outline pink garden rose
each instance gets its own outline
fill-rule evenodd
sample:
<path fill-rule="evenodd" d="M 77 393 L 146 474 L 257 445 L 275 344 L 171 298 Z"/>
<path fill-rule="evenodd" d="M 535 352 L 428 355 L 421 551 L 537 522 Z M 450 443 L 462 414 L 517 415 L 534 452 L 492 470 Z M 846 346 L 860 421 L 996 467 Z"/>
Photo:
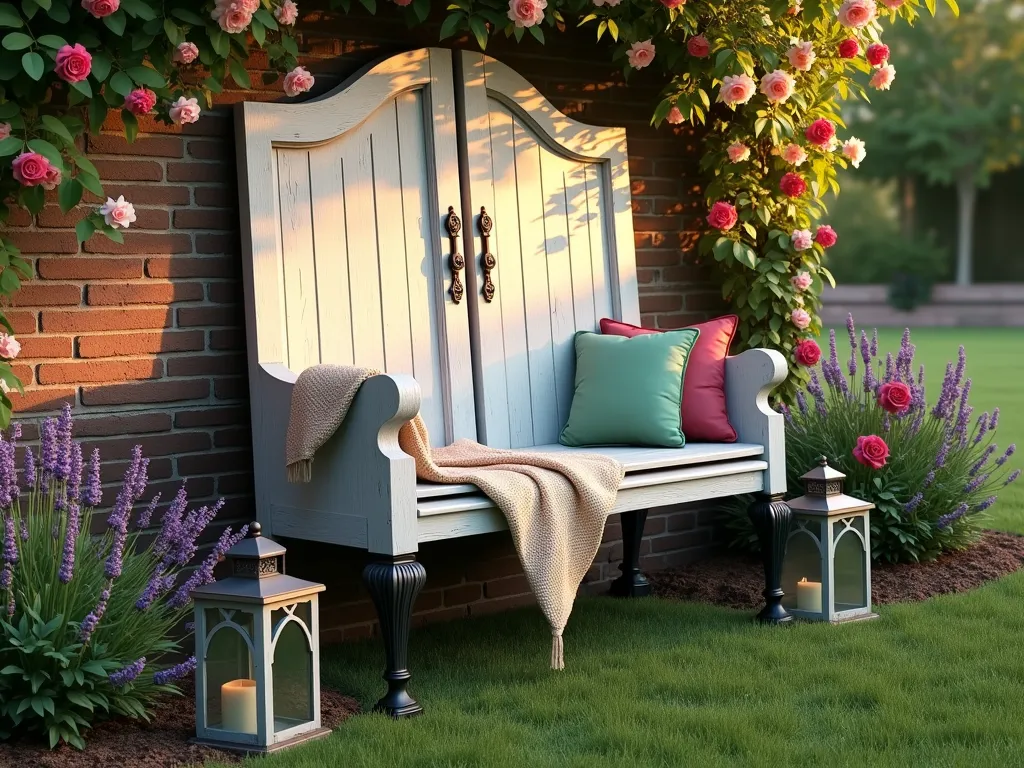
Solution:
<path fill-rule="evenodd" d="M 0 140 L 8 138 L 11 134 L 12 127 L 10 123 L 2 122 L 0 125 Z"/>
<path fill-rule="evenodd" d="M 746 74 L 728 75 L 724 77 L 718 96 L 718 100 L 732 107 L 747 103 L 753 96 L 756 91 L 756 82 Z"/>
<path fill-rule="evenodd" d="M 802 271 L 790 278 L 790 282 L 794 289 L 799 292 L 804 291 L 812 285 L 813 279 L 807 271 Z"/>
<path fill-rule="evenodd" d="M 285 76 L 283 86 L 284 91 L 287 96 L 292 97 L 308 91 L 313 87 L 315 80 L 314 76 L 305 68 L 301 66 L 297 66 Z"/>
<path fill-rule="evenodd" d="M 51 164 L 48 170 L 45 179 L 39 184 L 46 190 L 52 190 L 59 186 L 62 180 L 62 174 L 59 168 Z"/>
<path fill-rule="evenodd" d="M 640 69 L 650 65 L 655 57 L 655 47 L 651 39 L 645 41 L 633 43 L 630 48 L 626 53 L 629 64 L 636 69 Z"/>
<path fill-rule="evenodd" d="M 890 382 L 881 385 L 878 391 L 877 403 L 884 410 L 893 414 L 897 414 L 909 409 L 912 403 L 913 393 L 907 384 L 900 382 Z"/>
<path fill-rule="evenodd" d="M 0 357 L 10 360 L 17 357 L 21 350 L 21 346 L 14 336 L 4 333 L 0 333 Z"/>
<path fill-rule="evenodd" d="M 284 0 L 274 11 L 274 17 L 279 23 L 286 26 L 290 26 L 294 25 L 297 19 L 298 9 L 296 3 L 291 0 Z"/>
<path fill-rule="evenodd" d="M 888 46 L 880 43 L 875 43 L 868 46 L 866 53 L 866 58 L 871 65 L 877 67 L 882 65 L 889 59 L 890 53 Z"/>
<path fill-rule="evenodd" d="M 58 50 L 55 60 L 55 74 L 61 79 L 70 83 L 79 82 L 86 79 L 91 72 L 92 56 L 81 43 L 72 45 L 64 45 Z"/>
<path fill-rule="evenodd" d="M 827 147 L 835 135 L 835 125 L 829 120 L 823 118 L 819 118 L 809 125 L 805 131 L 805 136 L 809 142 L 820 147 Z"/>
<path fill-rule="evenodd" d="M 544 10 L 547 5 L 547 0 L 509 0 L 508 18 L 515 23 L 516 27 L 528 28 L 540 23 L 544 17 Z"/>
<path fill-rule="evenodd" d="M 838 53 L 841 58 L 850 59 L 855 58 L 860 52 L 860 44 L 855 38 L 849 38 L 842 41 L 838 47 Z"/>
<path fill-rule="evenodd" d="M 178 45 L 173 56 L 173 60 L 178 63 L 189 64 L 196 60 L 199 55 L 199 50 L 195 43 L 189 42 L 183 42 Z"/>
<path fill-rule="evenodd" d="M 816 365 L 821 360 L 822 352 L 820 347 L 814 340 L 806 339 L 799 342 L 794 349 L 794 356 L 797 363 L 809 367 Z"/>
<path fill-rule="evenodd" d="M 802 147 L 794 143 L 789 143 L 782 151 L 781 155 L 784 161 L 798 167 L 807 160 L 807 153 Z"/>
<path fill-rule="evenodd" d="M 861 464 L 877 470 L 884 466 L 889 455 L 889 448 L 883 439 L 875 435 L 857 437 L 857 443 L 852 452 L 855 459 Z"/>
<path fill-rule="evenodd" d="M 707 217 L 708 222 L 711 227 L 724 231 L 730 230 L 738 222 L 738 215 L 734 206 L 721 200 L 713 204 Z"/>
<path fill-rule="evenodd" d="M 131 91 L 125 99 L 124 108 L 133 114 L 139 116 L 147 114 L 151 112 L 155 106 L 157 99 L 154 92 L 145 88 L 138 88 Z"/>
<path fill-rule="evenodd" d="M 99 212 L 104 218 L 106 224 L 114 228 L 128 228 L 130 223 L 136 222 L 136 215 L 133 205 L 125 200 L 122 194 L 116 201 L 108 197 L 105 203 L 99 208 Z"/>
<path fill-rule="evenodd" d="M 835 245 L 838 240 L 838 236 L 834 229 L 829 225 L 820 225 L 815 234 L 814 241 L 826 249 Z"/>
<path fill-rule="evenodd" d="M 96 18 L 102 18 L 110 15 L 116 12 L 119 8 L 120 0 L 82 0 L 81 4 L 84 10 Z"/>
<path fill-rule="evenodd" d="M 679 7 L 685 4 L 687 0 L 660 0 L 661 4 L 665 7 L 671 9 Z"/>
<path fill-rule="evenodd" d="M 727 153 L 731 162 L 736 163 L 746 161 L 750 156 L 750 148 L 742 142 L 735 142 L 727 147 Z"/>
<path fill-rule="evenodd" d="M 684 117 L 677 106 L 673 106 L 669 112 L 666 118 L 669 123 L 674 125 L 684 123 Z"/>
<path fill-rule="evenodd" d="M 808 41 L 803 42 L 799 42 L 788 50 L 787 55 L 790 63 L 796 70 L 803 71 L 809 71 L 816 59 L 816 55 L 813 51 L 813 44 Z"/>
<path fill-rule="evenodd" d="M 881 0 L 882 3 L 888 8 L 892 10 L 898 9 L 900 7 L 904 4 L 905 0 Z"/>
<path fill-rule="evenodd" d="M 695 35 L 687 40 L 687 50 L 690 55 L 696 58 L 704 58 L 710 55 L 711 49 L 710 43 L 704 35 Z"/>
<path fill-rule="evenodd" d="M 52 173 L 52 167 L 50 161 L 41 154 L 29 151 L 21 154 L 11 162 L 14 179 L 24 186 L 36 186 L 44 183 Z"/>
<path fill-rule="evenodd" d="M 891 85 L 895 78 L 895 68 L 889 64 L 885 64 L 876 70 L 871 77 L 869 83 L 871 86 L 879 90 L 889 90 Z"/>
<path fill-rule="evenodd" d="M 169 107 L 169 116 L 173 123 L 178 125 L 194 123 L 198 121 L 201 111 L 196 98 L 188 98 L 181 96 Z"/>
<path fill-rule="evenodd" d="M 813 239 L 810 231 L 806 229 L 795 229 L 791 234 L 791 241 L 795 250 L 798 252 L 807 250 L 811 248 L 813 243 Z M 805 272 L 800 274 L 808 274 Z"/>
<path fill-rule="evenodd" d="M 790 172 L 783 175 L 780 181 L 779 187 L 781 191 L 789 197 L 794 198 L 800 197 L 806 192 L 807 186 L 806 181 L 798 174 Z"/>
<path fill-rule="evenodd" d="M 877 12 L 877 7 L 874 0 L 845 0 L 837 12 L 839 23 L 845 27 L 854 28 L 861 28 L 869 24 L 875 19 Z"/>
<path fill-rule="evenodd" d="M 842 152 L 845 157 L 850 160 L 853 167 L 858 168 L 860 164 L 866 156 L 865 142 L 855 137 L 851 137 L 842 144 Z"/>
<path fill-rule="evenodd" d="M 412 0 L 393 0 L 395 4 L 401 7 L 405 7 L 411 5 Z"/>
<path fill-rule="evenodd" d="M 796 327 L 800 330 L 804 330 L 811 324 L 811 315 L 805 310 L 799 308 L 793 310 L 791 313 L 791 319 L 795 327 Z"/>
<path fill-rule="evenodd" d="M 215 20 L 223 31 L 233 34 L 244 32 L 251 23 L 253 13 L 260 7 L 257 1 L 253 9 L 251 2 L 244 2 L 240 0 L 229 2 L 218 0 L 210 16 Z"/>
<path fill-rule="evenodd" d="M 762 77 L 760 89 L 770 102 L 783 103 L 794 93 L 795 87 L 795 80 L 793 76 L 783 70 L 776 70 Z"/>

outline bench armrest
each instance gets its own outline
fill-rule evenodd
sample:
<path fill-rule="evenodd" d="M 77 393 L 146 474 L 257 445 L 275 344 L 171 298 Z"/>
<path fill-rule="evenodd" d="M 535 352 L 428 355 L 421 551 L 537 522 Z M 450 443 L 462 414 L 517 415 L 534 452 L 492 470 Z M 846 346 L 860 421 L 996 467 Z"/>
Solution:
<path fill-rule="evenodd" d="M 380 554 L 405 554 L 417 550 L 415 461 L 399 448 L 398 434 L 402 425 L 419 413 L 421 388 L 411 375 L 381 374 L 365 380 L 340 428 L 317 452 L 313 465 L 313 477 L 310 483 L 287 484 L 284 454 L 292 388 L 298 376 L 281 364 L 261 364 L 258 368 L 258 398 L 252 398 L 257 507 L 261 517 L 272 523 L 273 507 L 327 512 L 338 516 L 338 532 L 325 531 L 317 539 L 353 545 L 351 528 L 365 529 L 365 549 Z"/>
<path fill-rule="evenodd" d="M 785 380 L 788 370 L 785 358 L 778 351 L 759 348 L 746 351 L 726 359 L 726 395 L 729 420 L 737 432 L 739 442 L 764 445 L 764 459 L 768 464 L 764 479 L 764 493 L 779 494 L 786 491 L 785 417 L 771 408 L 768 399 L 770 393 Z"/>

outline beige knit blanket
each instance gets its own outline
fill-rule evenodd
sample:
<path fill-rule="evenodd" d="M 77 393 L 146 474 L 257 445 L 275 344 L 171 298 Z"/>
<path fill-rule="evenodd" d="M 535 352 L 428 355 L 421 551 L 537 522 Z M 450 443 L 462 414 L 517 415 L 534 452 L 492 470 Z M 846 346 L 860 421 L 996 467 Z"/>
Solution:
<path fill-rule="evenodd" d="M 519 558 L 553 636 L 551 662 L 552 669 L 564 669 L 563 632 L 571 612 L 578 587 L 592 563 L 602 539 L 606 517 L 611 510 L 625 470 L 616 460 L 601 455 L 534 452 L 493 449 L 465 439 L 445 448 L 431 448 L 425 424 L 418 415 L 399 430 L 400 448 L 415 459 L 418 479 L 439 483 L 473 483 L 497 505 L 507 520 Z M 288 479 L 293 482 L 309 482 L 314 454 L 341 424 L 362 381 L 378 372 L 368 369 L 320 364 L 301 373 L 293 389 L 286 448 Z"/>

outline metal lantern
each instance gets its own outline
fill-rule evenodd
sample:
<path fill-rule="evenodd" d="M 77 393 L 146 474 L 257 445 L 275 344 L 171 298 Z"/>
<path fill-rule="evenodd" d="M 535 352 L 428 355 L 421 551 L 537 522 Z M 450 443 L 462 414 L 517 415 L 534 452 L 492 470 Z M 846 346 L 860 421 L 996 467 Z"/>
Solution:
<path fill-rule="evenodd" d="M 248 536 L 225 553 L 231 568 L 230 577 L 198 588 L 192 594 L 195 605 L 197 742 L 245 752 L 270 752 L 328 734 L 330 730 L 321 727 L 320 696 L 318 595 L 325 586 L 285 575 L 285 547 L 261 536 L 259 523 L 252 523 Z"/>
<path fill-rule="evenodd" d="M 788 502 L 793 514 L 793 524 L 787 542 L 787 552 L 782 574 L 783 606 L 795 617 L 836 623 L 878 617 L 871 611 L 871 556 L 869 512 L 874 504 L 846 495 L 843 486 L 845 475 L 828 466 L 827 457 L 821 456 L 819 465 L 801 477 L 806 494 Z"/>

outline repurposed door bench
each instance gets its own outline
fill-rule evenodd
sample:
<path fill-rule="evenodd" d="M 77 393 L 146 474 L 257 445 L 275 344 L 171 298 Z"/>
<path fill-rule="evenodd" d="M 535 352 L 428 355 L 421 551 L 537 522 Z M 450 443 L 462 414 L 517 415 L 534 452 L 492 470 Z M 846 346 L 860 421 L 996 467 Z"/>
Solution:
<path fill-rule="evenodd" d="M 408 693 L 406 655 L 412 602 L 427 577 L 414 555 L 423 542 L 503 530 L 506 521 L 475 486 L 418 484 L 412 459 L 398 448 L 397 430 L 419 412 L 437 446 L 465 437 L 496 447 L 566 452 L 556 441 L 568 415 L 574 384 L 574 332 L 597 329 L 602 316 L 640 323 L 625 130 L 580 124 L 560 112 L 511 69 L 478 53 L 423 49 L 391 57 L 326 96 L 301 104 L 242 103 L 237 122 L 257 514 L 266 533 L 367 549 L 379 557 L 363 574 L 378 611 L 386 650 L 388 693 L 377 706 L 397 717 L 422 711 Z M 648 508 L 754 492 L 766 526 L 786 510 L 777 500 L 785 489 L 783 419 L 768 406 L 768 393 L 786 377 L 786 361 L 775 351 L 751 350 L 727 360 L 728 413 L 740 441 L 730 444 L 690 444 L 681 449 L 598 448 L 624 463 L 627 472 L 614 511 L 622 514 L 625 556 L 613 593 L 643 595 L 649 589 L 638 565 L 640 541 Z M 311 484 L 288 484 L 285 478 L 284 444 L 292 385 L 303 368 L 321 363 L 359 365 L 388 371 L 365 382 L 340 430 L 316 456 Z"/>

